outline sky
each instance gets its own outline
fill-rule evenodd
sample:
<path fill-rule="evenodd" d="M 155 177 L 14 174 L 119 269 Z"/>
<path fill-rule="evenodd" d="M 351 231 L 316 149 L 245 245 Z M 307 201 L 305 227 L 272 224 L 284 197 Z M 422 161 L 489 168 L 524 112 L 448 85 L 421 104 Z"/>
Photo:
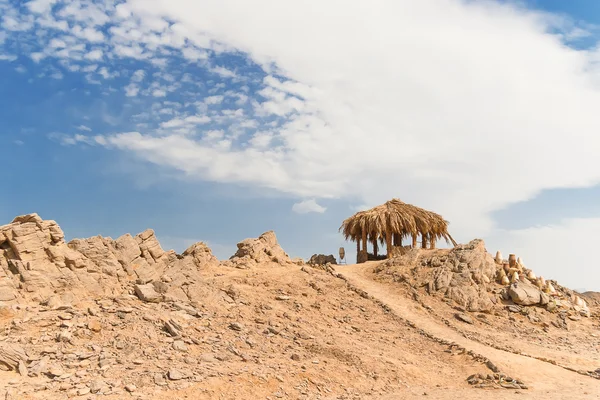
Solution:
<path fill-rule="evenodd" d="M 600 291 L 600 269 L 593 254 L 600 228 L 600 120 L 597 116 L 600 103 L 600 4 L 596 1 L 526 0 L 522 1 L 420 0 L 327 1 L 241 0 L 0 0 L 0 133 L 2 156 L 0 223 L 8 223 L 17 215 L 34 212 L 60 223 L 68 239 L 100 235 L 114 237 L 153 228 L 164 248 L 181 252 L 196 241 L 205 241 L 220 259 L 230 258 L 240 240 L 274 229 L 283 248 L 293 257 L 307 258 L 316 253 L 334 254 L 344 245 L 353 263 L 355 245 L 344 241 L 338 231 L 342 221 L 355 212 L 395 198 L 441 213 L 450 223 L 450 233 L 459 243 L 482 237 L 489 252 L 515 253 L 537 274 L 575 289 Z"/>

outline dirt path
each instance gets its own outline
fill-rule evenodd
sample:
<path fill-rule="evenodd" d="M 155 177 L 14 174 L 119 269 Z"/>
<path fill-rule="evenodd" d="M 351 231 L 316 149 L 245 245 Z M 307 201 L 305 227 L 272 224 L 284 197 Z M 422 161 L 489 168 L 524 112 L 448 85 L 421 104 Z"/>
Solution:
<path fill-rule="evenodd" d="M 568 398 L 587 399 L 600 399 L 600 382 L 593 379 L 535 359 L 499 350 L 465 338 L 455 331 L 442 323 L 431 318 L 417 303 L 407 300 L 396 292 L 391 286 L 373 281 L 368 276 L 368 272 L 374 264 L 370 263 L 357 265 L 339 266 L 335 270 L 346 278 L 352 285 L 365 291 L 378 300 L 386 304 L 394 313 L 412 322 L 419 328 L 439 338 L 453 341 L 469 350 L 476 352 L 488 358 L 504 372 L 512 375 L 526 382 L 531 387 L 526 393 L 516 394 L 512 391 L 486 391 L 485 398 L 516 398 L 547 399 L 551 398 L 562 399 Z M 415 391 L 414 396 L 422 398 L 423 392 L 427 392 L 429 398 L 454 398 L 447 390 L 441 392 L 429 389 Z M 481 391 L 474 389 L 469 394 L 462 390 L 455 395 L 463 399 L 478 398 L 484 395 Z M 402 398 L 408 398 L 407 393 L 403 393 Z M 392 396 L 386 399 L 400 398 Z"/>

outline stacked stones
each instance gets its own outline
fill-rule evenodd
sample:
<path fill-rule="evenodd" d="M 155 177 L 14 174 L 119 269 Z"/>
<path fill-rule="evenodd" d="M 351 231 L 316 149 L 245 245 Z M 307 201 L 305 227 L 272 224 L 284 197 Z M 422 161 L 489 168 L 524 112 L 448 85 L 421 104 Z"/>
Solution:
<path fill-rule="evenodd" d="M 530 283 L 545 293 L 551 295 L 556 295 L 557 293 L 551 282 L 546 280 L 541 276 L 538 278 L 532 270 L 526 268 L 521 257 L 517 258 L 514 254 L 510 254 L 508 260 L 503 259 L 500 251 L 497 251 L 495 259 L 496 263 L 503 267 L 497 270 L 496 280 L 498 284 L 506 285 L 517 282 L 523 282 Z"/>
<path fill-rule="evenodd" d="M 496 278 L 496 282 L 504 286 L 520 282 L 532 285 L 547 295 L 555 297 L 562 297 L 550 281 L 546 281 L 543 276 L 536 276 L 533 271 L 525 267 L 522 259 L 514 254 L 510 254 L 508 260 L 503 259 L 501 252 L 497 251 L 495 259 L 496 264 L 500 266 L 497 270 Z M 582 314 L 589 315 L 589 310 L 585 301 L 580 297 L 573 293 L 569 299 L 573 308 Z"/>

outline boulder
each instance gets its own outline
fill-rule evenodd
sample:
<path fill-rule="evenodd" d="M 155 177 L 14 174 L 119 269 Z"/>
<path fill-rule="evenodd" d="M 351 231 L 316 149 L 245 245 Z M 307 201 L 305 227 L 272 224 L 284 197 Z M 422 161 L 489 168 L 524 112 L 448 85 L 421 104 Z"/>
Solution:
<path fill-rule="evenodd" d="M 514 283 L 510 285 L 508 289 L 508 293 L 511 299 L 515 304 L 524 305 L 534 305 L 541 304 L 543 301 L 547 303 L 545 298 L 542 298 L 542 292 L 537 288 L 525 282 L 520 281 Z"/>
<path fill-rule="evenodd" d="M 156 303 L 161 302 L 163 298 L 162 294 L 157 292 L 154 285 L 150 284 L 146 284 L 144 285 L 135 285 L 134 289 L 136 294 L 141 300 L 145 302 Z"/>
<path fill-rule="evenodd" d="M 315 254 L 309 259 L 308 264 L 315 265 L 324 265 L 328 263 L 331 264 L 337 264 L 337 261 L 334 255 Z"/>

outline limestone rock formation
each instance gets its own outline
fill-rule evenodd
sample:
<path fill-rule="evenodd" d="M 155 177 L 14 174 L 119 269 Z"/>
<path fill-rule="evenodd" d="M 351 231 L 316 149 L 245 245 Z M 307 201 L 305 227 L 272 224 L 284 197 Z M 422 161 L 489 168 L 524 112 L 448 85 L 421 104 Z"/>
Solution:
<path fill-rule="evenodd" d="M 217 265 L 218 261 L 204 243 L 196 243 L 179 256 L 173 251 L 163 250 L 153 230 L 149 229 L 135 236 L 127 234 L 115 240 L 100 236 L 84 239 L 75 239 L 66 244 L 63 232 L 55 221 L 43 221 L 37 214 L 28 214 L 14 219 L 12 223 L 0 227 L 0 301 L 34 300 L 40 302 L 56 304 L 73 301 L 90 296 L 106 295 L 115 296 L 131 292 L 133 283 L 141 284 L 158 283 L 163 285 L 165 299 L 189 299 L 189 286 L 201 279 L 199 269 L 206 265 Z"/>
<path fill-rule="evenodd" d="M 264 233 L 257 238 L 251 238 L 243 240 L 237 244 L 238 250 L 224 265 L 243 269 L 255 266 L 260 263 L 269 263 L 284 264 L 293 263 L 288 255 L 281 247 L 278 242 L 275 234 L 272 230 Z"/>
<path fill-rule="evenodd" d="M 458 246 L 450 251 L 447 256 L 431 259 L 427 263 L 432 266 L 436 267 L 429 285 L 429 292 L 440 292 L 462 306 L 471 311 L 488 311 L 493 307 L 493 303 L 485 288 L 495 275 L 495 260 L 486 251 L 484 242 L 480 240 L 475 240 L 466 245 Z"/>

